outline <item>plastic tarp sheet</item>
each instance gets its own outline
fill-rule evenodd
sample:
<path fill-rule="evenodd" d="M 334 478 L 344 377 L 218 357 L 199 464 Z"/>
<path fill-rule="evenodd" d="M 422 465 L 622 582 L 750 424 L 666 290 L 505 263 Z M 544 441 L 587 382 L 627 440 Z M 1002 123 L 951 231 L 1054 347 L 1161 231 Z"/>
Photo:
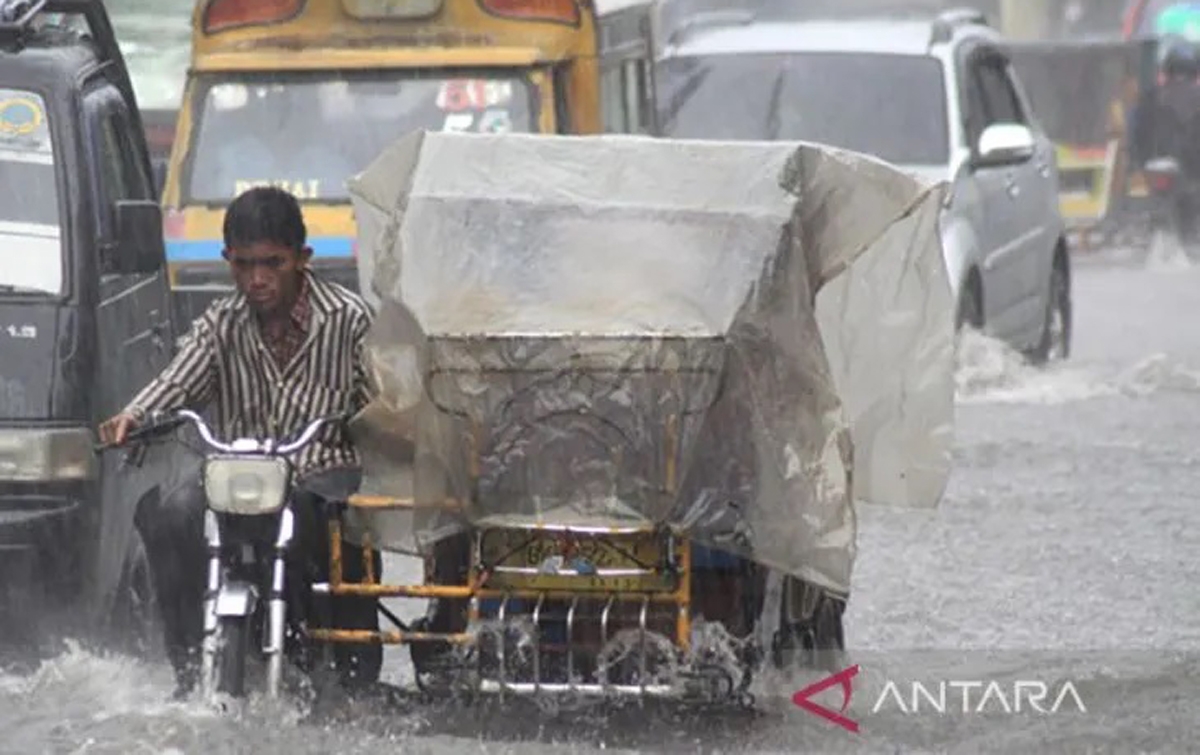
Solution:
<path fill-rule="evenodd" d="M 953 309 L 936 223 L 944 191 L 870 158 L 811 145 L 668 140 L 626 136 L 580 137 L 414 133 L 396 143 L 349 184 L 356 214 L 361 288 L 378 309 L 367 352 L 378 395 L 353 425 L 364 455 L 364 491 L 413 497 L 412 510 L 363 513 L 350 527 L 389 549 L 425 555 L 434 541 L 472 526 L 671 526 L 694 540 L 840 592 L 848 592 L 856 545 L 854 501 L 926 507 L 937 505 L 948 477 L 953 418 Z"/>

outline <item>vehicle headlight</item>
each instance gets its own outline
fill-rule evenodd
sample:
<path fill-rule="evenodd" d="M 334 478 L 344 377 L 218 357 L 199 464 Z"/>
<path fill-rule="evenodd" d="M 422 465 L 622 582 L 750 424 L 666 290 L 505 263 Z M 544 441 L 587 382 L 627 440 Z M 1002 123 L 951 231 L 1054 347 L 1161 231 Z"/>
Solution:
<path fill-rule="evenodd" d="M 97 462 L 93 449 L 92 435 L 87 428 L 13 428 L 0 428 L 0 481 L 43 482 L 90 479 L 97 474 Z"/>
<path fill-rule="evenodd" d="M 274 513 L 282 507 L 286 499 L 290 469 L 286 460 L 278 457 L 212 456 L 206 461 L 204 483 L 210 508 L 219 513 L 246 515 L 257 515 Z"/>

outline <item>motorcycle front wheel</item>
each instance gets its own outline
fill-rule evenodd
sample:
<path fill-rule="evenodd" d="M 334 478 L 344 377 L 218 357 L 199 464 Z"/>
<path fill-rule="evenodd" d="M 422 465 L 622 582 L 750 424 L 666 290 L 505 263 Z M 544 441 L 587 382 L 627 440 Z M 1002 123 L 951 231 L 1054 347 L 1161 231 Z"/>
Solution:
<path fill-rule="evenodd" d="M 218 656 L 215 666 L 217 675 L 216 684 L 216 691 L 235 697 L 243 697 L 245 693 L 246 661 L 249 644 L 249 619 L 245 617 L 219 617 L 217 650 Z"/>

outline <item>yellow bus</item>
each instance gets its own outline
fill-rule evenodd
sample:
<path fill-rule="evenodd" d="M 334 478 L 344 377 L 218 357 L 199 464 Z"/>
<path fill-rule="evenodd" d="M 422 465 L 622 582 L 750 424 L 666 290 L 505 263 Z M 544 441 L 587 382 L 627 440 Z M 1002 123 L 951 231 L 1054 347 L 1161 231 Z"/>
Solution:
<path fill-rule="evenodd" d="M 303 201 L 315 265 L 339 282 L 356 288 L 354 226 L 345 180 L 365 168 L 394 139 L 413 130 L 501 131 L 578 134 L 655 132 L 652 75 L 651 0 L 199 0 L 193 13 L 192 55 L 163 188 L 164 228 L 172 278 L 182 316 L 190 318 L 232 284 L 220 259 L 223 209 L 232 198 L 251 185 L 273 184 L 288 188 Z"/>

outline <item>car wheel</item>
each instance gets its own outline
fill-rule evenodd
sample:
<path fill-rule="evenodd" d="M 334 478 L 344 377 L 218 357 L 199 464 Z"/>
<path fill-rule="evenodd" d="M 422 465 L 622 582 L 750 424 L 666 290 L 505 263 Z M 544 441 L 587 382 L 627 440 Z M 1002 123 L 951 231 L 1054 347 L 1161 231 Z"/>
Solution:
<path fill-rule="evenodd" d="M 983 316 L 979 293 L 977 289 L 977 285 L 972 279 L 964 286 L 960 296 L 956 318 L 956 333 L 960 333 L 964 327 L 968 326 L 976 330 L 981 330 L 983 326 Z"/>
<path fill-rule="evenodd" d="M 1043 365 L 1053 361 L 1060 361 L 1069 359 L 1072 333 L 1072 306 L 1070 292 L 1069 277 L 1063 265 L 1056 261 L 1052 269 L 1049 287 L 1049 299 L 1042 338 L 1030 358 L 1034 364 Z"/>
<path fill-rule="evenodd" d="M 983 315 L 978 280 L 973 276 L 968 278 L 962 289 L 959 299 L 955 321 L 954 339 L 953 343 L 956 369 L 962 365 L 963 343 L 964 331 L 968 328 L 977 332 L 982 331 L 983 327 Z"/>

